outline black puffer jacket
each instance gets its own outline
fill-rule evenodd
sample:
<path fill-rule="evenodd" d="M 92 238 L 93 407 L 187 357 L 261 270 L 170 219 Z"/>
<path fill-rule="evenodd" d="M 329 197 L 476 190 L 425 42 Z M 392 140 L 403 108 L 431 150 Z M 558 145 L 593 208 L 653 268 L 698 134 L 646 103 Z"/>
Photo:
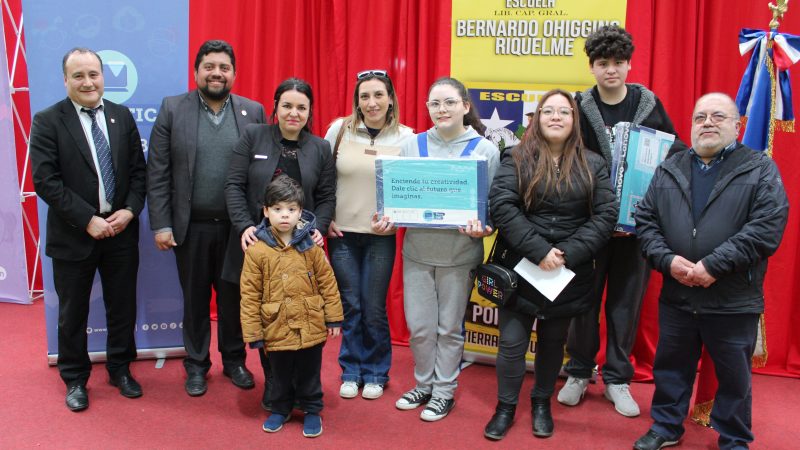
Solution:
<path fill-rule="evenodd" d="M 585 152 L 594 181 L 593 203 L 591 212 L 588 203 L 588 193 L 579 190 L 567 192 L 564 186 L 560 197 L 554 194 L 545 199 L 532 210 L 526 209 L 519 191 L 518 173 L 512 154 L 517 149 L 509 149 L 504 152 L 501 163 L 492 185 L 489 196 L 491 216 L 498 230 L 498 243 L 495 252 L 495 261 L 511 269 L 524 257 L 537 264 L 555 247 L 565 252 L 566 266 L 576 272 L 576 276 L 554 301 L 550 301 L 520 277 L 519 293 L 506 307 L 543 318 L 572 316 L 587 311 L 593 305 L 588 295 L 591 289 L 594 256 L 609 240 L 618 211 L 605 162 L 601 156 L 589 151 Z M 542 196 L 543 186 L 537 192 L 537 198 Z"/>
<path fill-rule="evenodd" d="M 700 313 L 760 313 L 764 310 L 763 282 L 767 266 L 767 258 L 775 252 L 781 240 L 788 216 L 788 202 L 777 166 L 762 152 L 756 152 L 739 143 L 736 148 L 722 161 L 719 174 L 708 201 L 697 222 L 693 219 L 690 188 L 691 164 L 696 164 L 690 152 L 683 152 L 661 164 L 656 172 L 645 197 L 638 207 L 635 215 L 637 234 L 642 244 L 642 252 L 655 269 L 665 274 L 660 300 L 674 305 L 686 311 Z M 683 286 L 670 275 L 670 265 L 677 254 L 693 262 L 702 260 L 706 270 L 718 280 L 708 288 Z"/>

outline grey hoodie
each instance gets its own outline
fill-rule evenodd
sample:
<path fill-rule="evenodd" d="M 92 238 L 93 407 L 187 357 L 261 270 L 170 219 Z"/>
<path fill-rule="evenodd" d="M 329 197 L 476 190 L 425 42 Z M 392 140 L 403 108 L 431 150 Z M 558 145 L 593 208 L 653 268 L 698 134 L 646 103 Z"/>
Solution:
<path fill-rule="evenodd" d="M 478 265 L 483 261 L 483 246 L 482 239 L 476 239 L 460 234 L 458 230 L 446 229 L 408 228 L 406 232 L 403 244 L 403 256 L 415 262 L 436 266 L 450 267 L 468 264 Z M 481 136 L 471 127 L 467 127 L 467 132 L 449 142 L 445 142 L 434 127 L 428 130 L 428 156 L 436 158 L 458 158 L 469 141 L 474 138 Z M 485 158 L 488 163 L 488 181 L 487 186 L 491 187 L 491 183 L 498 168 L 500 154 L 496 146 L 486 139 L 481 139 L 470 157 L 475 158 Z M 420 157 L 417 139 L 407 139 L 400 156 L 411 157 Z"/>

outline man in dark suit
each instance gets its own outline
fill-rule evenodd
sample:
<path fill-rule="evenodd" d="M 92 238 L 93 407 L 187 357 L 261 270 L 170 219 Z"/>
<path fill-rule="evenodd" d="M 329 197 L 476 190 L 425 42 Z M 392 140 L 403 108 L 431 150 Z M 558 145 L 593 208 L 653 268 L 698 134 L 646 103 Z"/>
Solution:
<path fill-rule="evenodd" d="M 233 383 L 244 390 L 254 387 L 253 377 L 245 366 L 245 353 L 239 314 L 239 284 L 221 280 L 221 273 L 230 230 L 230 224 L 224 198 L 224 184 L 232 150 L 246 124 L 265 122 L 263 105 L 230 92 L 235 79 L 235 56 L 232 48 L 227 42 L 214 40 L 203 43 L 196 56 L 194 73 L 197 89 L 184 94 L 164 98 L 151 135 L 147 174 L 149 213 L 157 247 L 161 250 L 174 249 L 184 300 L 183 335 L 187 356 L 183 362 L 188 376 L 184 386 L 189 396 L 201 396 L 207 391 L 206 375 L 210 368 L 209 347 L 211 335 L 209 312 L 212 285 L 216 293 L 218 316 L 218 348 L 222 356 L 223 374 L 231 378 Z"/>
<path fill-rule="evenodd" d="M 88 408 L 87 383 L 91 370 L 86 333 L 92 285 L 96 270 L 100 272 L 108 331 L 106 351 L 110 383 L 118 387 L 123 396 L 133 398 L 143 395 L 141 387 L 131 375 L 128 364 L 137 356 L 134 335 L 136 312 L 136 284 L 138 265 L 138 216 L 144 205 L 146 176 L 140 136 L 130 110 L 103 99 L 104 83 L 101 59 L 93 50 L 75 47 L 65 55 L 62 62 L 67 98 L 36 114 L 33 120 L 30 138 L 30 153 L 34 186 L 39 197 L 48 204 L 46 254 L 52 258 L 54 282 L 59 301 L 58 348 L 58 367 L 62 378 L 67 385 L 66 405 L 72 412 Z"/>

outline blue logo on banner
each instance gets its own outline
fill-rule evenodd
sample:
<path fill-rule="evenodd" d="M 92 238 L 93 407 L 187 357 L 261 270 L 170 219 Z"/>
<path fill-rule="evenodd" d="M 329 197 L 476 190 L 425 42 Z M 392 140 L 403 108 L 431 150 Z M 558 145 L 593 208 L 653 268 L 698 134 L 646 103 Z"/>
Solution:
<path fill-rule="evenodd" d="M 120 52 L 113 50 L 102 50 L 98 52 L 103 62 L 103 72 L 105 84 L 105 90 L 104 97 L 113 102 L 118 103 L 123 103 L 132 97 L 135 92 L 138 85 L 138 73 L 136 67 L 128 56 Z"/>

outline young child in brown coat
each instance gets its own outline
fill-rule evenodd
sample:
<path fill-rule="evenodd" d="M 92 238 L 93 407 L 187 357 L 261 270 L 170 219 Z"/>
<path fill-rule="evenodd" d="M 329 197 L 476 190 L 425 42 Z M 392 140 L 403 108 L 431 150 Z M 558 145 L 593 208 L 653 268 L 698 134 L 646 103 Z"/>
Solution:
<path fill-rule="evenodd" d="M 267 432 L 278 432 L 289 419 L 295 400 L 305 413 L 303 435 L 307 437 L 316 437 L 322 433 L 321 412 L 323 406 L 320 373 L 323 347 L 327 337 L 339 337 L 343 315 L 339 292 L 333 273 L 322 249 L 314 244 L 310 235 L 314 228 L 315 216 L 309 211 L 303 210 L 304 196 L 301 185 L 283 174 L 271 182 L 264 195 L 264 219 L 257 228 L 258 242 L 246 250 L 241 279 L 241 318 L 244 341 L 249 343 L 251 348 L 260 348 L 270 353 L 270 363 L 273 376 L 271 398 L 272 412 L 261 428 Z"/>

